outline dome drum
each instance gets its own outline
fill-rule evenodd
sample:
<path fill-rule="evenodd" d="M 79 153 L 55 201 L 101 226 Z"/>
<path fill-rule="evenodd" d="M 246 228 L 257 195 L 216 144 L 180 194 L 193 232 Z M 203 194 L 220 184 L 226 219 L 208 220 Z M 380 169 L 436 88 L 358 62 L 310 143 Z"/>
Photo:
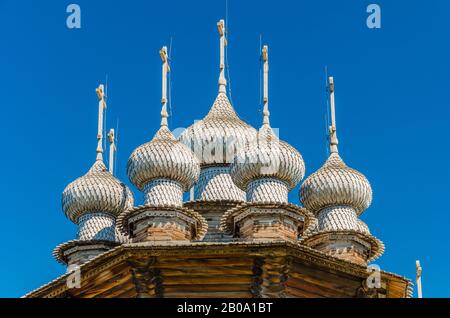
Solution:
<path fill-rule="evenodd" d="M 71 265 L 81 265 L 87 262 L 101 254 L 106 252 L 111 249 L 111 246 L 102 244 L 93 244 L 91 245 L 87 245 L 82 247 L 78 250 L 69 251 L 65 253 L 65 257 L 67 257 L 69 267 L 68 268 L 69 271 Z"/>
<path fill-rule="evenodd" d="M 329 255 L 355 263 L 365 266 L 371 261 L 379 257 L 384 251 L 384 246 L 382 242 L 375 238 L 355 231 L 326 231 L 311 236 L 302 241 L 305 245 L 323 252 Z"/>
<path fill-rule="evenodd" d="M 193 231 L 192 227 L 193 223 L 193 220 L 187 220 L 184 218 L 174 217 L 176 216 L 171 217 L 168 215 L 159 215 L 153 213 L 145 218 L 133 223 L 132 238 L 132 243 L 152 241 L 154 242 L 161 241 L 182 241 L 189 242 L 193 239 L 192 235 Z"/>
<path fill-rule="evenodd" d="M 269 202 L 288 203 L 288 192 L 292 189 L 300 182 L 304 175 L 305 171 L 304 161 L 300 153 L 288 144 L 278 139 L 273 132 L 272 128 L 266 124 L 259 130 L 257 143 L 251 144 L 248 151 L 239 153 L 231 167 L 231 176 L 234 183 L 241 189 L 246 191 L 248 201 L 253 202 Z"/>
<path fill-rule="evenodd" d="M 96 240 L 74 240 L 58 245 L 53 251 L 53 255 L 56 260 L 62 264 L 69 266 L 67 271 L 71 271 L 70 266 L 75 265 L 79 266 L 87 262 L 101 254 L 119 245 L 119 243 L 110 241 Z"/>
<path fill-rule="evenodd" d="M 232 209 L 241 204 L 243 204 L 242 200 L 238 201 L 222 200 L 224 201 L 189 201 L 184 203 L 184 207 L 195 211 L 205 218 L 208 224 L 208 230 L 204 239 L 206 241 L 227 241 L 232 240 L 232 236 L 229 234 L 224 232 L 220 229 L 221 219 L 228 210 Z"/>
<path fill-rule="evenodd" d="M 282 181 L 278 179 L 272 178 L 261 178 L 263 179 L 258 179 L 249 183 L 247 189 L 247 201 L 252 203 L 271 202 L 288 203 L 288 188 L 286 184 Z"/>
<path fill-rule="evenodd" d="M 144 189 L 144 205 L 161 206 L 168 206 L 181 207 L 183 203 L 183 186 L 178 182 L 173 180 L 167 179 L 155 179 L 145 184 Z"/>
<path fill-rule="evenodd" d="M 238 188 L 234 183 L 230 175 L 230 165 L 224 166 L 213 166 L 202 168 L 200 174 L 199 180 L 195 186 L 195 200 L 200 201 L 238 201 L 243 202 L 246 200 L 246 196 L 245 192 Z"/>
<path fill-rule="evenodd" d="M 259 214 L 254 214 L 244 218 L 236 223 L 237 232 L 239 237 L 248 240 L 277 240 L 296 241 L 299 235 L 298 227 L 302 224 L 298 221 L 289 217 L 285 217 L 280 214 L 277 214 L 268 216 L 261 213 Z"/>
<path fill-rule="evenodd" d="M 369 228 L 366 223 L 365 224 L 362 220 L 358 219 L 357 222 L 357 231 L 364 234 L 369 235 L 371 235 Z"/>
<path fill-rule="evenodd" d="M 319 230 L 322 231 L 329 231 L 352 230 L 357 230 L 358 226 L 356 210 L 350 206 L 330 206 L 321 210 L 318 214 Z"/>
<path fill-rule="evenodd" d="M 301 235 L 310 229 L 313 224 L 312 219 L 314 218 L 310 212 L 303 208 L 290 204 L 283 204 L 264 202 L 266 203 L 249 203 L 243 204 L 226 212 L 221 219 L 221 229 L 227 233 L 233 234 L 236 237 L 247 240 L 280 240 L 297 241 Z"/>
<path fill-rule="evenodd" d="M 133 243 L 139 242 L 156 241 L 184 241 L 188 242 L 194 240 L 201 240 L 205 236 L 208 226 L 207 222 L 201 215 L 194 211 L 184 208 L 178 208 L 171 206 L 141 206 L 129 210 L 120 215 L 118 222 L 118 227 L 123 233 L 128 235 Z"/>
<path fill-rule="evenodd" d="M 115 218 L 109 214 L 101 213 L 90 213 L 81 216 L 78 221 L 78 227 L 77 240 L 94 240 L 115 241 Z"/>

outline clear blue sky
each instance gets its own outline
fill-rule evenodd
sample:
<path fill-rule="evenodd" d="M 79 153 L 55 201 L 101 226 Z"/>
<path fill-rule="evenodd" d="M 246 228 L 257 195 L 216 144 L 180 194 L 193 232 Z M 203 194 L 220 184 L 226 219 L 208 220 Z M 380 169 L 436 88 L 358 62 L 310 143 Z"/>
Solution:
<path fill-rule="evenodd" d="M 374 203 L 363 215 L 373 233 L 386 243 L 386 253 L 376 263 L 385 269 L 414 279 L 416 258 L 422 260 L 424 296 L 450 297 L 450 262 L 448 228 L 450 222 L 449 163 L 450 21 L 450 1 L 376 1 L 382 9 L 382 28 L 374 31 L 366 27 L 366 6 L 374 1 L 297 1 L 277 0 L 243 1 L 229 0 L 228 21 L 231 86 L 233 103 L 240 116 L 255 127 L 261 124 L 259 56 L 261 34 L 270 48 L 270 73 L 271 119 L 273 126 L 280 128 L 280 136 L 299 150 L 304 157 L 308 175 L 319 168 L 326 158 L 324 66 L 335 76 L 338 132 L 341 155 L 348 164 L 364 173 L 373 185 Z M 126 161 L 132 150 L 152 137 L 159 124 L 160 100 L 160 60 L 157 51 L 173 37 L 172 54 L 172 107 L 171 128 L 186 127 L 206 114 L 217 93 L 218 67 L 218 38 L 215 21 L 225 17 L 225 1 L 196 0 L 186 1 L 98 1 L 76 0 L 82 11 L 82 30 L 69 30 L 66 26 L 66 7 L 70 1 L 44 1 L 0 0 L 0 104 L 2 110 L 0 132 L 2 147 L 0 159 L 1 173 L 0 297 L 17 297 L 59 276 L 66 270 L 52 259 L 51 251 L 57 244 L 75 238 L 77 228 L 63 215 L 60 202 L 62 189 L 71 181 L 85 173 L 94 161 L 96 144 L 97 106 L 94 88 L 109 75 L 109 107 L 106 112 L 108 129 L 120 121 L 117 170 L 118 177 L 130 184 L 125 173 Z M 298 204 L 298 187 L 291 194 L 291 201 Z M 138 204 L 142 201 L 141 195 L 135 191 Z"/>

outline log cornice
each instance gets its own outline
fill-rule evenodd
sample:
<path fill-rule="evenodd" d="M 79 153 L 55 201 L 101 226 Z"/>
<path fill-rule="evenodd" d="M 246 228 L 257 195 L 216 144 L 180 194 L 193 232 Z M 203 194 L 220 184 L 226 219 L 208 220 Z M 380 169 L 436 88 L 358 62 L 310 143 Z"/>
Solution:
<path fill-rule="evenodd" d="M 330 256 L 297 243 L 281 241 L 252 241 L 248 242 L 204 242 L 160 244 L 138 243 L 121 245 L 101 255 L 81 266 L 81 289 L 88 287 L 97 279 L 95 296 L 102 295 L 107 297 L 111 294 L 117 297 L 124 296 L 133 296 L 137 293 L 154 297 L 164 297 L 164 285 L 171 286 L 171 295 L 177 294 L 173 289 L 183 277 L 199 278 L 196 286 L 206 285 L 208 277 L 226 278 L 233 279 L 229 284 L 248 284 L 247 292 L 250 297 L 278 297 L 291 296 L 287 289 L 291 290 L 296 286 L 287 286 L 286 282 L 297 273 L 296 264 L 302 264 L 303 267 L 312 268 L 319 273 L 329 273 L 351 281 L 360 282 L 367 278 L 369 274 L 366 267 Z M 66 297 L 70 295 L 74 297 L 82 296 L 82 292 L 68 289 L 66 281 L 69 274 L 66 274 L 31 293 L 25 297 Z M 406 279 L 397 275 L 381 271 L 381 278 L 386 284 L 387 296 L 406 297 L 411 283 Z M 124 264 L 131 277 L 126 283 L 124 294 L 120 294 L 116 284 L 112 283 L 110 294 L 104 289 L 103 277 L 107 271 L 114 271 L 111 275 L 112 279 L 126 279 L 117 272 Z M 212 279 L 211 284 L 221 284 L 221 281 Z M 356 296 L 358 286 L 354 285 L 354 293 Z M 306 291 L 297 290 L 299 295 Z M 231 285 L 227 285 L 231 289 L 236 288 Z"/>

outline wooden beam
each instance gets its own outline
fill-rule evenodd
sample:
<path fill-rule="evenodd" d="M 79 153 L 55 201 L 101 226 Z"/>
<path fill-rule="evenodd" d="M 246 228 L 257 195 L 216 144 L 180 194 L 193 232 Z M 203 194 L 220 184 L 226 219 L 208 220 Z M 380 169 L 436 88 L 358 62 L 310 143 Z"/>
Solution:
<path fill-rule="evenodd" d="M 262 257 L 255 257 L 254 260 L 252 270 L 252 281 L 250 287 L 250 291 L 254 299 L 255 298 L 261 298 L 262 296 L 263 270 L 264 262 L 264 258 Z"/>
<path fill-rule="evenodd" d="M 173 293 L 166 295 L 167 297 L 172 298 L 249 298 L 252 296 L 248 291 L 244 292 L 214 292 L 208 291 L 210 292 L 189 292 Z"/>
<path fill-rule="evenodd" d="M 165 277 L 192 275 L 220 275 L 224 274 L 233 275 L 252 275 L 252 268 L 250 264 L 249 265 L 232 267 L 234 266 L 226 266 L 208 267 L 202 266 L 177 268 L 173 268 L 159 267 L 164 274 Z"/>
<path fill-rule="evenodd" d="M 82 297 L 83 294 L 93 289 L 100 288 L 100 289 L 105 288 L 109 285 L 112 280 L 122 278 L 123 273 L 127 271 L 128 266 L 124 262 L 112 268 L 107 270 L 87 279 L 82 276 L 81 285 L 81 289 L 72 289 L 71 292 L 74 297 Z"/>
<path fill-rule="evenodd" d="M 164 284 L 165 286 L 182 285 L 202 284 L 204 285 L 227 284 L 242 284 L 246 283 L 250 285 L 251 281 L 251 275 L 246 276 L 240 275 L 229 275 L 225 274 L 220 276 L 198 275 L 194 275 L 175 277 L 165 277 Z"/>
<path fill-rule="evenodd" d="M 158 298 L 163 297 L 163 290 L 162 277 L 160 269 L 155 266 L 158 262 L 156 257 L 151 257 L 143 261 L 129 260 L 128 263 L 131 268 L 132 278 L 139 298 L 155 297 Z"/>
<path fill-rule="evenodd" d="M 294 289 L 300 289 L 322 297 L 332 298 L 347 297 L 345 298 L 351 297 L 355 297 L 356 289 L 353 290 L 349 293 L 343 290 L 339 291 L 339 290 L 329 288 L 312 283 L 306 281 L 301 279 L 293 278 L 295 277 L 290 277 L 287 286 Z"/>
<path fill-rule="evenodd" d="M 262 267 L 263 272 L 262 274 L 261 293 L 262 297 L 277 298 L 284 297 L 285 287 L 285 283 L 287 279 L 290 268 L 290 262 L 291 262 L 289 257 L 274 257 L 267 257 L 264 259 L 264 263 Z"/>
<path fill-rule="evenodd" d="M 119 276 L 117 276 L 111 280 L 108 284 L 104 284 L 94 287 L 88 291 L 82 294 L 81 297 L 86 298 L 101 298 L 107 296 L 109 296 L 110 293 L 118 288 L 122 288 L 123 289 L 125 284 L 132 281 L 132 277 L 130 273 L 124 273 Z"/>
<path fill-rule="evenodd" d="M 328 280 L 327 277 L 323 277 L 323 279 L 316 279 L 302 272 L 291 272 L 289 280 L 289 283 L 301 282 L 299 283 L 303 284 L 309 284 L 314 285 L 328 289 L 337 293 L 344 293 L 351 297 L 355 295 L 356 288 L 360 286 L 357 281 L 351 281 L 343 280 L 337 283 L 333 281 Z"/>

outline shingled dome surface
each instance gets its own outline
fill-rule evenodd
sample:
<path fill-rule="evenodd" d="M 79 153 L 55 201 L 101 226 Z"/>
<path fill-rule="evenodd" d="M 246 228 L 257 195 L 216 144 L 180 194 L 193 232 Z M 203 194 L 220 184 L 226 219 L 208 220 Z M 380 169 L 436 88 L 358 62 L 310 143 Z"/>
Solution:
<path fill-rule="evenodd" d="M 348 205 L 353 207 L 360 213 L 370 206 L 372 199 L 372 190 L 369 182 L 365 176 L 359 172 L 347 166 L 337 153 L 332 153 L 324 165 L 317 171 L 308 177 L 301 186 L 300 193 L 300 198 L 305 207 L 311 211 L 316 212 L 327 206 L 334 205 Z"/>
<path fill-rule="evenodd" d="M 243 190 L 246 190 L 248 183 L 259 178 L 275 178 L 284 181 L 290 190 L 296 186 L 302 179 L 305 173 L 305 167 L 303 159 L 300 153 L 289 144 L 279 139 L 274 133 L 270 126 L 262 126 L 258 134 L 258 140 L 250 146 L 248 151 L 243 151 L 239 152 L 231 168 L 231 175 L 235 184 Z"/>
<path fill-rule="evenodd" d="M 77 223 L 80 216 L 89 213 L 107 213 L 116 216 L 126 209 L 133 206 L 134 202 L 133 195 L 126 185 L 113 176 L 107 169 L 103 161 L 97 160 L 87 173 L 83 176 L 77 179 L 68 185 L 63 192 L 62 197 L 62 207 L 67 217 L 74 222 Z"/>
<path fill-rule="evenodd" d="M 173 180 L 179 182 L 187 192 L 197 180 L 200 172 L 199 162 L 190 149 L 176 139 L 171 132 L 166 126 L 162 126 L 151 141 L 137 148 L 131 155 L 128 161 L 127 170 L 128 177 L 133 184 L 142 191 L 145 184 L 152 180 L 161 178 Z"/>
<path fill-rule="evenodd" d="M 219 93 L 210 111 L 204 119 L 195 123 L 184 131 L 180 137 L 180 141 L 189 147 L 199 158 L 202 165 L 219 164 L 229 164 L 233 162 L 234 157 L 239 151 L 248 149 L 249 144 L 256 139 L 256 130 L 239 118 L 225 93 Z"/>

